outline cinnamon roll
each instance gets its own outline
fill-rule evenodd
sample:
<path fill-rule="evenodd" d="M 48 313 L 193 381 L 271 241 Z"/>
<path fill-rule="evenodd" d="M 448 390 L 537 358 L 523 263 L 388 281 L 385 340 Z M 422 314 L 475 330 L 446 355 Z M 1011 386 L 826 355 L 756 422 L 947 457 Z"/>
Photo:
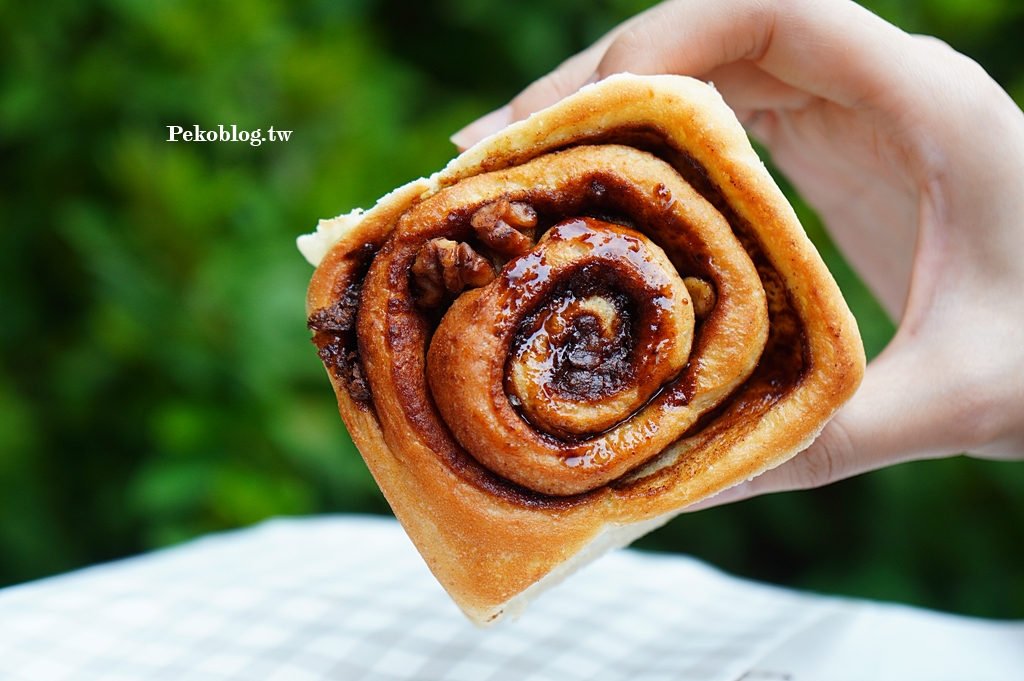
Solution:
<path fill-rule="evenodd" d="M 300 250 L 317 267 L 308 292 L 309 328 L 336 392 L 344 422 L 393 509 L 439 581 L 474 622 L 484 625 L 523 607 L 532 596 L 610 547 L 626 544 L 694 503 L 785 461 L 808 445 L 859 384 L 865 359 L 854 319 L 792 210 L 750 146 L 739 122 L 710 85 L 684 77 L 619 75 L 605 80 L 479 143 L 432 177 L 412 182 L 381 199 L 373 208 L 321 222 L 317 232 L 299 239 Z"/>

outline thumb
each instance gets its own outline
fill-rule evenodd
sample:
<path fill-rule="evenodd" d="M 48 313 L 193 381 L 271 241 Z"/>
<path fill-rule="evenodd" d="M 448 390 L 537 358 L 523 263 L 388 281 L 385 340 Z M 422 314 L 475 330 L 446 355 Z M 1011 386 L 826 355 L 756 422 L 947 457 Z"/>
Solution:
<path fill-rule="evenodd" d="M 908 348 L 905 352 L 895 349 L 882 354 L 867 367 L 863 381 L 856 394 L 832 419 L 808 448 L 780 466 L 692 506 L 688 510 L 698 510 L 773 492 L 815 488 L 866 472 L 906 461 L 955 455 L 969 446 L 955 430 L 961 420 L 956 412 L 959 407 L 945 381 L 922 380 L 922 376 L 934 377 L 936 372 L 925 354 Z"/>

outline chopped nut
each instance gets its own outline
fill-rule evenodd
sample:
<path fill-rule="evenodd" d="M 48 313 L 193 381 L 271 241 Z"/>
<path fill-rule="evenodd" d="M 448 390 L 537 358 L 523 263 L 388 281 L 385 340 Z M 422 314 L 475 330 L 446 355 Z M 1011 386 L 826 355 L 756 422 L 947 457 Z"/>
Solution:
<path fill-rule="evenodd" d="M 457 242 L 442 238 L 436 238 L 427 242 L 420 250 L 412 267 L 412 272 L 418 291 L 416 301 L 422 307 L 436 307 L 443 301 L 446 292 L 456 295 L 467 287 L 482 287 L 495 278 L 495 272 L 489 261 L 476 253 L 470 245 L 464 242 Z"/>
<path fill-rule="evenodd" d="M 522 202 L 509 202 L 509 207 L 502 217 L 505 222 L 520 230 L 525 229 L 531 229 L 537 226 L 537 215 L 535 210 L 530 204 Z"/>
<path fill-rule="evenodd" d="M 692 276 L 683 278 L 683 283 L 687 289 L 693 304 L 694 314 L 699 320 L 705 319 L 715 307 L 717 301 L 717 297 L 714 288 L 705 280 Z"/>
<path fill-rule="evenodd" d="M 479 239 L 489 247 L 504 255 L 519 255 L 533 247 L 533 229 L 537 224 L 537 214 L 531 205 L 523 202 L 511 202 L 505 197 L 486 204 L 476 211 L 471 219 L 471 223 Z"/>

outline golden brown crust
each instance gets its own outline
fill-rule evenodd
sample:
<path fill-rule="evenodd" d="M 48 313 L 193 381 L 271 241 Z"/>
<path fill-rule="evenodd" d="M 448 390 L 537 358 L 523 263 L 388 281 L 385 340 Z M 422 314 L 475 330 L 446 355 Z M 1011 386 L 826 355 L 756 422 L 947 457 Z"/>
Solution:
<path fill-rule="evenodd" d="M 352 219 L 318 242 L 307 241 L 304 254 L 327 251 L 311 282 L 306 306 L 346 424 L 387 499 L 436 576 L 471 619 L 481 625 L 498 618 L 513 599 L 579 556 L 593 557 L 586 547 L 602 545 L 609 529 L 654 521 L 779 464 L 807 446 L 858 386 L 865 361 L 855 323 L 829 273 L 804 234 L 792 210 L 753 152 L 739 123 L 711 87 L 697 81 L 673 76 L 640 77 L 623 75 L 609 78 L 490 138 L 464 153 L 436 176 L 398 189 L 365 214 Z M 770 322 L 766 343 L 752 374 L 740 386 L 726 385 L 694 427 L 652 459 L 588 491 L 560 497 L 526 489 L 485 468 L 459 445 L 438 413 L 429 390 L 414 395 L 406 378 L 418 375 L 425 386 L 426 353 L 398 362 L 364 361 L 399 346 L 426 348 L 434 329 L 429 317 L 415 308 L 389 319 L 363 311 L 354 312 L 372 298 L 397 310 L 404 303 L 382 290 L 408 288 L 408 276 L 380 264 L 402 250 L 401 239 L 388 240 L 397 224 L 415 212 L 422 224 L 443 224 L 459 204 L 475 208 L 516 191 L 491 192 L 494 186 L 471 179 L 496 170 L 501 183 L 529 182 L 516 168 L 565 148 L 611 144 L 637 147 L 659 157 L 676 169 L 669 182 L 687 181 L 726 219 L 758 279 Z M 716 283 L 722 278 L 700 258 L 704 246 L 686 241 L 675 252 L 693 251 L 681 274 Z M 711 333 L 695 334 L 693 353 L 706 352 Z M 651 237 L 672 256 L 671 237 Z M 691 375 L 691 393 L 701 394 L 700 374 Z M 464 214 L 466 240 L 473 238 L 469 212 Z M 716 309 L 703 331 L 719 325 Z M 717 306 L 743 299 L 719 295 Z M 583 161 L 573 175 L 590 172 Z"/>

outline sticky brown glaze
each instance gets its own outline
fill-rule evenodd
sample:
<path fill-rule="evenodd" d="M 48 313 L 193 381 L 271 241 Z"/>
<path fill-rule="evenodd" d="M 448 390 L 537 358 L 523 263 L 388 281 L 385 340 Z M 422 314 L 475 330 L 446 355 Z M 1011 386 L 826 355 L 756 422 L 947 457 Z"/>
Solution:
<path fill-rule="evenodd" d="M 716 423 L 700 441 L 715 442 L 715 434 L 734 430 L 737 423 L 756 418 L 797 384 L 803 371 L 806 351 L 802 326 L 787 299 L 786 289 L 746 224 L 733 213 L 693 159 L 656 142 L 656 132 L 628 130 L 614 136 L 672 158 L 705 199 L 727 215 L 767 294 L 769 330 L 765 351 L 751 377 L 737 389 L 726 405 L 716 405 L 697 418 L 683 436 L 692 438 Z M 662 221 L 666 226 L 654 239 L 663 245 L 682 272 L 713 284 L 716 280 L 709 251 L 691 231 L 659 214 L 673 204 L 671 193 L 662 182 L 655 183 L 652 193 L 645 195 L 616 174 L 591 170 L 559 190 L 533 189 L 516 194 L 539 213 L 542 231 L 567 214 L 592 215 L 653 233 L 652 223 Z M 321 359 L 358 405 L 367 408 L 372 404 L 372 393 L 355 340 L 353 313 L 358 310 L 363 277 L 374 252 L 368 248 L 353 256 L 352 271 L 333 306 L 315 311 L 309 321 Z M 480 486 L 518 503 L 560 505 L 572 499 L 536 492 L 481 465 L 454 438 L 436 408 L 432 392 L 423 395 L 415 384 L 402 392 L 407 414 L 420 414 L 422 418 L 409 418 L 453 469 Z M 472 218 L 486 202 L 452 208 L 441 220 L 421 230 L 429 239 L 444 235 L 467 240 L 473 239 Z M 677 380 L 659 397 L 685 406 L 697 387 L 691 371 L 685 380 Z M 721 441 L 718 447 L 688 450 L 695 471 L 713 464 L 716 458 L 728 451 L 728 445 Z M 418 317 L 424 347 L 428 347 L 440 317 L 406 308 L 409 317 Z M 700 324 L 695 335 L 693 353 L 697 356 L 709 343 Z M 638 476 L 626 476 L 614 486 L 623 493 L 636 483 Z M 407 261 L 398 265 L 395 290 L 406 288 L 402 280 Z M 399 323 L 389 330 L 400 337 L 408 327 Z M 662 474 L 672 476 L 679 472 L 666 470 Z M 404 343 L 397 341 L 393 345 L 400 350 Z M 403 345 L 420 348 L 415 341 Z M 661 460 L 675 455 L 666 451 Z M 403 307 L 392 302 L 392 310 Z"/>
<path fill-rule="evenodd" d="M 438 409 L 460 443 L 490 470 L 529 488 L 549 494 L 574 494 L 598 487 L 661 451 L 675 430 L 677 435 L 686 429 L 690 411 L 633 415 L 662 387 L 677 376 L 688 360 L 694 317 L 685 286 L 662 251 L 636 231 L 591 219 L 564 220 L 549 231 L 533 251 L 510 262 L 494 284 L 462 296 L 445 315 L 431 342 L 428 357 L 428 381 Z M 615 299 L 620 307 L 630 303 L 636 317 L 635 331 L 620 317 Z M 581 338 L 577 324 L 606 327 Z M 616 360 L 603 370 L 598 367 L 602 359 Z M 659 423 L 655 434 L 648 424 Z"/>
<path fill-rule="evenodd" d="M 626 147 L 610 145 L 573 149 L 539 158 L 525 165 L 467 179 L 404 213 L 367 275 L 357 333 L 385 437 L 418 439 L 464 468 L 466 453 L 500 478 L 544 495 L 577 495 L 600 487 L 665 449 L 707 411 L 713 409 L 753 372 L 767 335 L 768 322 L 764 292 L 754 266 L 722 217 L 658 158 Z M 472 239 L 474 230 L 467 219 L 481 207 L 502 197 L 534 206 L 542 229 L 556 219 L 593 212 L 630 224 L 660 246 L 679 276 L 699 276 L 712 282 L 720 297 L 712 314 L 703 322 L 689 362 L 675 380 L 660 378 L 639 403 L 658 391 L 638 412 L 636 399 L 616 417 L 622 424 L 600 423 L 602 432 L 581 442 L 558 439 L 568 429 L 537 430 L 508 402 L 503 374 L 515 334 L 533 298 L 516 292 L 559 285 L 546 282 L 537 269 L 517 275 L 518 268 L 535 256 L 536 250 L 509 262 L 492 286 L 504 287 L 506 305 L 487 310 L 477 290 L 464 293 L 442 319 L 435 335 L 431 318 L 418 309 L 410 297 L 409 270 L 423 244 L 433 238 Z M 466 319 L 485 320 L 489 332 L 444 320 L 457 308 Z M 448 375 L 429 387 L 426 382 L 428 347 L 431 367 Z M 471 377 L 484 377 L 489 388 L 478 390 L 465 385 Z M 438 395 L 459 395 L 460 408 L 438 402 Z M 500 433 L 506 445 L 499 451 L 489 433 Z"/>
<path fill-rule="evenodd" d="M 551 435 L 566 437 L 598 434 L 626 418 L 683 369 L 688 357 L 693 335 L 693 314 L 687 291 L 664 252 L 637 231 L 588 218 L 566 220 L 548 231 L 535 251 L 506 266 L 503 281 L 477 295 L 499 297 L 489 306 L 498 316 L 486 322 L 465 319 L 453 308 L 445 318 L 443 326 L 469 331 L 483 323 L 512 336 L 505 372 L 505 385 L 510 400 L 532 423 Z M 471 307 L 469 297 L 462 306 Z M 439 328 L 439 339 L 447 332 Z"/>

